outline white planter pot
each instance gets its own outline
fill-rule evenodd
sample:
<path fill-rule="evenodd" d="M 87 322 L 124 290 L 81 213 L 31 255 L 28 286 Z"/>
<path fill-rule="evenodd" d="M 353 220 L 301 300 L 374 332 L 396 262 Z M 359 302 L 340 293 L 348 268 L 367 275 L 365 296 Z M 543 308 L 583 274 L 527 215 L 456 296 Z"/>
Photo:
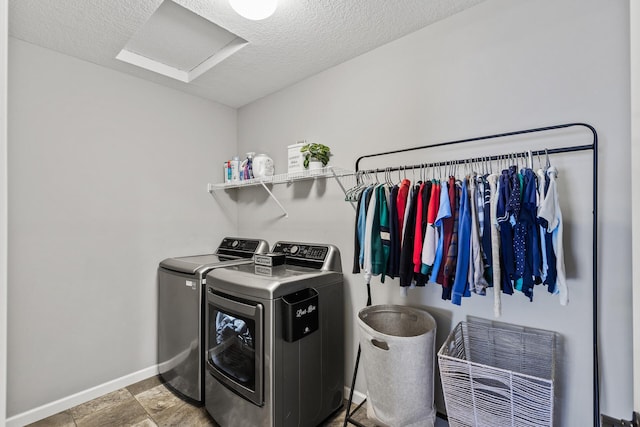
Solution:
<path fill-rule="evenodd" d="M 322 162 L 321 161 L 317 161 L 311 160 L 309 163 L 309 168 L 311 175 L 317 175 L 321 174 L 323 166 Z"/>

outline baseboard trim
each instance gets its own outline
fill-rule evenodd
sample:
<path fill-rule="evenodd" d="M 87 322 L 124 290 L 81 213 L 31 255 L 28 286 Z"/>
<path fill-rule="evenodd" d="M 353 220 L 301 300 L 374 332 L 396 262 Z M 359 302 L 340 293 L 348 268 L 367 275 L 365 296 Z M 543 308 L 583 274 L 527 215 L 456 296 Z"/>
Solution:
<path fill-rule="evenodd" d="M 366 395 L 356 390 L 354 390 L 353 398 L 351 403 L 355 403 L 357 405 L 364 401 L 366 399 Z M 351 389 L 345 386 L 344 388 L 344 392 L 345 400 L 348 400 L 349 394 Z"/>
<path fill-rule="evenodd" d="M 6 427 L 21 427 L 40 420 L 109 393 L 130 385 L 158 374 L 158 365 L 152 366 L 124 376 L 107 382 L 77 393 L 24 412 L 6 419 Z"/>

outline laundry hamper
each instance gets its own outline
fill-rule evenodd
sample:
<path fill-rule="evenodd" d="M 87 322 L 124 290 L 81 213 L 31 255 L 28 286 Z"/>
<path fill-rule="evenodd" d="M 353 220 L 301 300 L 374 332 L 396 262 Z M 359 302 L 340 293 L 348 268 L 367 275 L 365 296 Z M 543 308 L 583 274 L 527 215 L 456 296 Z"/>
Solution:
<path fill-rule="evenodd" d="M 438 352 L 438 360 L 449 426 L 478 427 L 532 427 L 553 426 L 555 365 L 556 355 L 556 333 L 537 329 L 527 328 L 487 321 L 483 322 L 460 322 L 453 330 Z"/>
<path fill-rule="evenodd" d="M 418 308 L 398 305 L 377 305 L 367 307 L 361 310 L 358 315 L 362 361 L 367 385 L 367 417 L 382 426 L 423 427 L 432 427 L 435 420 L 434 391 L 435 347 L 436 321 L 427 311 Z"/>

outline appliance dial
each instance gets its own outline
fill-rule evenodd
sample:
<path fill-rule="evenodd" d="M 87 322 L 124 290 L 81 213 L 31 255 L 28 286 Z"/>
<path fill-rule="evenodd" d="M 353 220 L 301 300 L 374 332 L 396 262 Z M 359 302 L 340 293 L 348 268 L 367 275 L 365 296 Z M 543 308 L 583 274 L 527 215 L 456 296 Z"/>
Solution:
<path fill-rule="evenodd" d="M 295 255 L 298 252 L 299 248 L 297 245 L 294 245 L 290 247 L 290 253 L 291 255 Z"/>

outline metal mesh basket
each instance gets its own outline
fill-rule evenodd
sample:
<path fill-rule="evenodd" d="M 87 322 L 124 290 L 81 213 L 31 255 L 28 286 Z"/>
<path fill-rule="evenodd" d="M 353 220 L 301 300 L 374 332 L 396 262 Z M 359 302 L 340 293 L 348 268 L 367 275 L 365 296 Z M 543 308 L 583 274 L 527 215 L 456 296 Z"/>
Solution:
<path fill-rule="evenodd" d="M 460 322 L 452 331 L 437 354 L 448 419 L 450 426 L 497 427 L 505 426 L 516 427 L 552 426 L 553 422 L 556 334 L 552 332 L 491 322 Z"/>

